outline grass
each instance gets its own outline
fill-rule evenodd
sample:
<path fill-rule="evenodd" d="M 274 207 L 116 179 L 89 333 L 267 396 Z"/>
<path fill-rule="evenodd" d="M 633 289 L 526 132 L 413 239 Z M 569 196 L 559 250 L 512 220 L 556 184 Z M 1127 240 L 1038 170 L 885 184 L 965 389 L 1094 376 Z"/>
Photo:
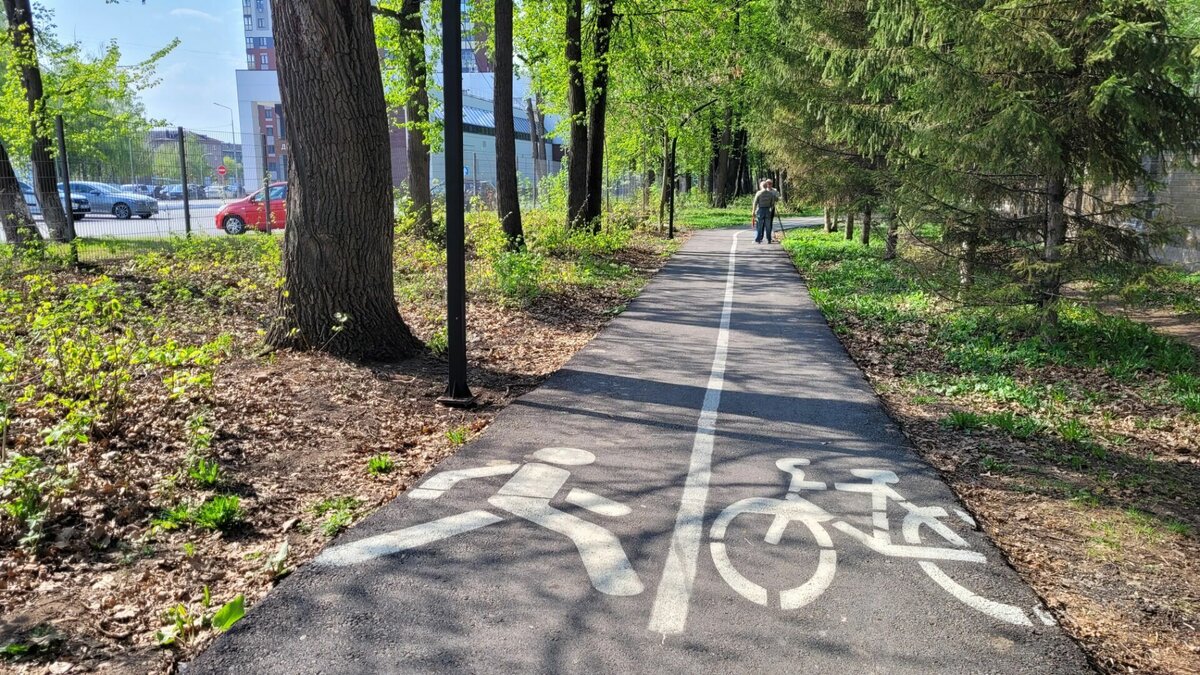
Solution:
<path fill-rule="evenodd" d="M 313 506 L 313 512 L 317 517 L 322 519 L 320 526 L 321 532 L 327 537 L 334 537 L 352 524 L 358 511 L 362 505 L 358 498 L 347 496 L 328 498 Z"/>
<path fill-rule="evenodd" d="M 446 437 L 453 446 L 460 446 L 466 443 L 469 438 L 470 430 L 465 427 L 457 427 L 446 432 Z"/>
<path fill-rule="evenodd" d="M 384 454 L 380 454 L 372 457 L 368 460 L 367 473 L 375 478 L 392 472 L 395 468 L 395 462 L 390 455 Z"/>

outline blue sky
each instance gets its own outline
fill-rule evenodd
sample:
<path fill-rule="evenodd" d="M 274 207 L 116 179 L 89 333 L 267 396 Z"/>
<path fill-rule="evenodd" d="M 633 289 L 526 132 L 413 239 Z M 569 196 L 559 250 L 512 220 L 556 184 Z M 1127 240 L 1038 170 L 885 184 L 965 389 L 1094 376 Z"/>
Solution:
<path fill-rule="evenodd" d="M 200 131 L 207 130 L 221 138 L 228 138 L 230 119 L 228 111 L 212 104 L 218 102 L 237 110 L 235 71 L 246 67 L 241 3 L 233 0 L 148 0 L 144 5 L 138 0 L 124 0 L 114 5 L 100 0 L 34 0 L 54 12 L 57 34 L 65 41 L 79 41 L 87 51 L 98 52 L 106 41 L 115 38 L 120 46 L 124 63 L 136 63 L 177 36 L 182 43 L 158 65 L 161 83 L 142 94 L 149 116 Z"/>

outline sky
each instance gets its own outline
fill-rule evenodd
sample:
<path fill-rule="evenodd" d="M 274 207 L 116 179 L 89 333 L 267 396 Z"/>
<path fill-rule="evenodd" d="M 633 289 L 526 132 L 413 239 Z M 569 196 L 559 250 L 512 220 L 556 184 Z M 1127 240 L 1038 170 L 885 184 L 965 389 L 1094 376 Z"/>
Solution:
<path fill-rule="evenodd" d="M 98 53 L 107 41 L 115 38 L 121 50 L 123 63 L 135 64 L 177 37 L 182 43 L 158 64 L 160 84 L 141 94 L 150 118 L 167 120 L 171 125 L 179 125 L 226 140 L 230 131 L 230 112 L 213 104 L 220 103 L 233 109 L 237 124 L 237 102 L 235 69 L 246 69 L 241 3 L 236 0 L 147 0 L 122 0 L 114 5 L 101 0 L 34 0 L 54 12 L 55 30 L 62 41 L 79 41 L 87 52 Z"/>

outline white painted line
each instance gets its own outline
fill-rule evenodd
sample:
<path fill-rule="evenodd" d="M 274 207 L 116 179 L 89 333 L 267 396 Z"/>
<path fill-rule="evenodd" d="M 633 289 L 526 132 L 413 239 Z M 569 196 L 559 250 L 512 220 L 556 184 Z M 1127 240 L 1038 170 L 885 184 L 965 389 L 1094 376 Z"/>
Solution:
<path fill-rule="evenodd" d="M 798 609 L 808 604 L 820 596 L 832 583 L 836 569 L 836 551 L 829 549 L 821 549 L 819 557 L 818 569 L 812 578 L 800 586 L 780 593 L 781 609 L 786 610 Z"/>
<path fill-rule="evenodd" d="M 966 605 L 996 619 L 1020 626 L 1032 626 L 1032 623 L 1022 610 L 1014 606 L 986 599 L 972 592 L 959 584 L 947 575 L 934 562 L 920 561 L 920 566 L 936 583 Z"/>
<path fill-rule="evenodd" d="M 696 429 L 688 470 L 669 551 L 647 629 L 662 634 L 680 634 L 685 627 L 703 532 L 703 522 L 709 488 L 714 438 L 728 352 L 730 319 L 733 305 L 737 246 L 739 233 L 733 235 L 729 254 L 723 307 L 715 351 L 706 392 Z"/>
<path fill-rule="evenodd" d="M 1051 626 L 1056 625 L 1056 621 L 1052 614 L 1047 610 L 1039 606 L 1035 606 L 1033 609 L 1034 614 L 1041 620 L 1044 625 Z"/>
<path fill-rule="evenodd" d="M 567 503 L 583 508 L 603 516 L 618 517 L 629 515 L 632 511 L 629 507 L 602 496 L 580 488 L 573 488 L 568 493 L 565 499 Z"/>
<path fill-rule="evenodd" d="M 312 565 L 337 567 L 353 565 L 421 546 L 503 521 L 505 519 L 483 510 L 475 510 L 403 529 L 328 548 L 312 561 Z"/>

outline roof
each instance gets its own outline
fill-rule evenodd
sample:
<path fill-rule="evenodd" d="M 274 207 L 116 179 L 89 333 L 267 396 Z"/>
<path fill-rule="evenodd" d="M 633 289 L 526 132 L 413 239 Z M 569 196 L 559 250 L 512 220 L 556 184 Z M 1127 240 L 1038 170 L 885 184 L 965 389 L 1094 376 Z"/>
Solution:
<path fill-rule="evenodd" d="M 490 129 L 495 129 L 494 111 L 471 106 L 463 106 L 463 124 Z M 530 126 L 528 118 L 524 115 L 518 115 L 514 110 L 514 128 L 517 133 L 530 134 Z M 438 120 L 443 119 L 443 109 L 433 110 L 433 119 Z"/>

